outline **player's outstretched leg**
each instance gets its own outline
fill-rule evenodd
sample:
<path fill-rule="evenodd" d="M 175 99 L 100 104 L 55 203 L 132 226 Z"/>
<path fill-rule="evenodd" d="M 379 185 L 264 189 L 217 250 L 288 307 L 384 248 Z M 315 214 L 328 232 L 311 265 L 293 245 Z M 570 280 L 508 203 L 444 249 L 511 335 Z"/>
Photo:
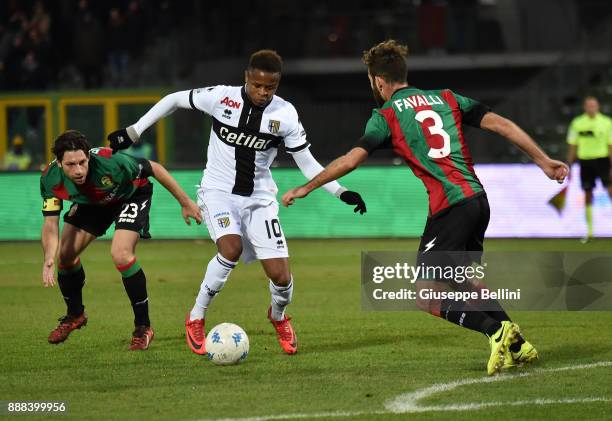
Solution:
<path fill-rule="evenodd" d="M 185 323 L 186 335 L 186 342 L 191 351 L 199 355 L 205 355 L 205 314 L 207 309 L 211 302 L 224 286 L 232 271 L 237 264 L 237 261 L 232 261 L 223 257 L 219 252 L 209 263 L 196 300 L 191 312 L 187 315 Z"/>
<path fill-rule="evenodd" d="M 50 334 L 47 341 L 52 344 L 57 344 L 65 341 L 73 330 L 79 329 L 87 324 L 87 319 L 82 302 L 82 291 L 85 281 L 85 274 L 79 258 L 73 265 L 64 265 L 60 264 L 58 270 L 58 283 L 67 307 L 67 314 L 59 319 L 60 323 Z"/>
<path fill-rule="evenodd" d="M 518 330 L 515 338 L 504 357 L 504 364 L 502 369 L 509 369 L 517 366 L 517 364 L 522 364 L 526 362 L 530 362 L 537 358 L 537 352 L 533 346 L 524 340 Z M 489 299 L 487 300 L 479 300 L 476 304 L 480 309 L 481 307 L 488 308 L 484 312 L 494 319 L 500 322 L 507 321 L 512 322 L 509 316 L 503 308 L 500 302 L 495 299 Z M 473 281 L 467 286 L 470 290 L 481 291 L 488 288 L 482 283 Z"/>
<path fill-rule="evenodd" d="M 270 280 L 269 288 L 272 296 L 270 308 L 268 310 L 268 318 L 272 324 L 276 332 L 279 343 L 285 353 L 291 355 L 296 353 L 298 348 L 297 338 L 294 330 L 290 322 L 291 318 L 285 315 L 285 307 L 291 302 L 293 290 L 293 281 L 291 277 L 288 285 L 284 286 L 277 285 Z"/>
<path fill-rule="evenodd" d="M 518 330 L 512 322 L 508 321 L 501 321 L 496 320 L 488 314 L 471 305 L 466 301 L 450 299 L 438 300 L 422 300 L 418 299 L 417 304 L 419 308 L 433 315 L 444 319 L 459 326 L 483 333 L 489 338 L 489 342 L 491 346 L 491 352 L 487 367 L 488 374 L 494 374 L 501 370 L 507 357 L 509 346 L 516 338 Z M 442 285 L 424 281 L 417 281 L 417 290 L 427 287 L 434 287 L 444 290 Z"/>

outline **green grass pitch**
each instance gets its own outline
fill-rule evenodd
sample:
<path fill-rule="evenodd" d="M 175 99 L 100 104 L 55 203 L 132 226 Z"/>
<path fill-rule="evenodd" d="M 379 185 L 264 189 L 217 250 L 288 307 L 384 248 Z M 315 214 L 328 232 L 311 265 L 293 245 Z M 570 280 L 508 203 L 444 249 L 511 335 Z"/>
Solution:
<path fill-rule="evenodd" d="M 486 338 L 420 312 L 362 312 L 360 302 L 360 251 L 365 250 L 416 250 L 417 240 L 290 240 L 291 265 L 295 280 L 294 302 L 289 309 L 301 345 L 296 356 L 283 355 L 266 316 L 269 300 L 268 284 L 259 264 L 239 265 L 209 311 L 207 327 L 226 321 L 240 324 L 250 337 L 251 351 L 244 364 L 221 368 L 188 351 L 184 337 L 184 318 L 193 301 L 207 262 L 215 252 L 211 242 L 179 241 L 142 242 L 138 249 L 139 260 L 148 278 L 151 318 L 157 336 L 147 352 L 127 352 L 132 326 L 132 313 L 117 271 L 112 266 L 108 242 L 95 242 L 82 256 L 87 278 L 84 297 L 89 324 L 73 334 L 63 345 L 48 345 L 46 337 L 65 310 L 58 288 L 46 289 L 41 286 L 42 255 L 39 243 L 0 243 L 0 401 L 68 401 L 68 416 L 61 419 L 158 419 L 189 420 L 246 417 L 262 420 L 295 417 L 325 419 L 396 419 L 384 406 L 394 399 L 415 402 L 415 395 L 399 395 L 420 392 L 417 408 L 400 417 L 414 419 L 612 419 L 612 346 L 612 308 L 610 312 L 524 312 L 512 314 L 529 340 L 540 350 L 541 361 L 512 375 L 485 381 L 489 349 Z M 612 240 L 599 240 L 583 247 L 575 240 L 487 240 L 486 250 L 612 250 Z"/>

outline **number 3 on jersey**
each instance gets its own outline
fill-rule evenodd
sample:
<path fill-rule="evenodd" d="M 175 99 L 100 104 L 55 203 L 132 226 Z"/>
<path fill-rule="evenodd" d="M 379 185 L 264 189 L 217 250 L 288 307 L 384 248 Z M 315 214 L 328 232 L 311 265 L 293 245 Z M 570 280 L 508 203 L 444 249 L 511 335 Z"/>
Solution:
<path fill-rule="evenodd" d="M 442 148 L 430 148 L 428 155 L 431 158 L 436 159 L 443 158 L 449 155 L 451 151 L 449 134 L 444 130 L 442 119 L 438 113 L 432 110 L 422 110 L 415 114 L 415 118 L 419 123 L 420 121 L 423 131 L 428 130 L 430 134 L 424 133 L 428 140 L 433 135 L 437 135 L 441 136 L 443 140 L 443 144 Z M 422 123 L 428 119 L 433 119 L 434 123 L 433 125 L 426 127 Z"/>

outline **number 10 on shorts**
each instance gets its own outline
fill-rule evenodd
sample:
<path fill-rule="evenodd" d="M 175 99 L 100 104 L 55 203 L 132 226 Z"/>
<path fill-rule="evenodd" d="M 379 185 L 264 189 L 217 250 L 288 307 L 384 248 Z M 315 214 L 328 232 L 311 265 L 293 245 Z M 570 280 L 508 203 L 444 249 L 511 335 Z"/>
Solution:
<path fill-rule="evenodd" d="M 269 221 L 265 219 L 265 224 L 268 237 L 270 240 L 272 237 L 272 235 L 277 238 L 283 237 L 282 236 L 282 234 L 280 224 L 278 220 L 279 219 L 273 219 Z"/>

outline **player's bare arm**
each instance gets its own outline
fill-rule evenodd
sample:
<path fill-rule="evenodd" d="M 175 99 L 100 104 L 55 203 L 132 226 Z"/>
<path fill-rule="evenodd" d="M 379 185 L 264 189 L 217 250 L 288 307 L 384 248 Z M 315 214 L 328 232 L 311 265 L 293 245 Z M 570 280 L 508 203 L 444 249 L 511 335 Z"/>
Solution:
<path fill-rule="evenodd" d="M 54 215 L 52 216 L 45 216 L 42 228 L 41 240 L 44 256 L 44 260 L 42 274 L 43 287 L 51 287 L 55 285 L 55 258 L 57 255 L 59 244 L 59 216 Z"/>
<path fill-rule="evenodd" d="M 543 171 L 549 178 L 558 182 L 562 183 L 569 174 L 569 169 L 568 165 L 560 161 L 552 160 L 536 143 L 531 137 L 512 121 L 492 112 L 488 112 L 483 117 L 480 124 L 481 128 L 492 131 L 499 134 L 504 137 L 528 155 Z"/>
<path fill-rule="evenodd" d="M 190 218 L 194 219 L 199 225 L 203 221 L 198 207 L 188 196 L 166 169 L 158 163 L 153 161 L 149 161 L 152 168 L 154 178 L 168 190 L 175 198 L 181 206 L 182 215 L 187 225 L 191 225 Z"/>
<path fill-rule="evenodd" d="M 285 193 L 282 197 L 282 202 L 285 207 L 294 204 L 294 199 L 306 197 L 312 191 L 321 186 L 339 178 L 349 173 L 355 169 L 368 158 L 368 152 L 360 147 L 355 147 L 346 154 L 338 158 L 332 162 L 321 172 L 306 184 L 290 190 Z"/>

